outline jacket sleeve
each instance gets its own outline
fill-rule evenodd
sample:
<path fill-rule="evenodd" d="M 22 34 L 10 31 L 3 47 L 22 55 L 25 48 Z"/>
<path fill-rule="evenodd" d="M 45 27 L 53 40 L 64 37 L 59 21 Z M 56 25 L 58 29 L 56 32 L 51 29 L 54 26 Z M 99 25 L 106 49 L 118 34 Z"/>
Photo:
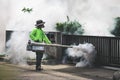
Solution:
<path fill-rule="evenodd" d="M 30 33 L 30 35 L 29 35 L 32 40 L 35 41 L 37 40 L 36 35 L 35 37 L 36 33 L 36 29 L 33 29 Z"/>
<path fill-rule="evenodd" d="M 51 44 L 51 42 L 48 38 L 44 32 L 43 39 L 43 41 L 48 44 Z"/>

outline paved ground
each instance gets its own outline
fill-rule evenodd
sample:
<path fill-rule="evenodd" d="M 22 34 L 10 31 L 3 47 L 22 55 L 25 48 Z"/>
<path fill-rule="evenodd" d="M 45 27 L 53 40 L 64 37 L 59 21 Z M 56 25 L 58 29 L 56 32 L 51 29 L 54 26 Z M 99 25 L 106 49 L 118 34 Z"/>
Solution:
<path fill-rule="evenodd" d="M 0 80 L 112 80 L 112 76 L 115 71 L 111 70 L 109 70 L 101 68 L 75 68 L 74 66 L 68 65 L 43 65 L 41 66 L 45 69 L 44 70 L 40 72 L 36 72 L 35 69 L 35 65 L 22 66 L 18 65 L 9 64 L 5 62 L 0 62 Z"/>

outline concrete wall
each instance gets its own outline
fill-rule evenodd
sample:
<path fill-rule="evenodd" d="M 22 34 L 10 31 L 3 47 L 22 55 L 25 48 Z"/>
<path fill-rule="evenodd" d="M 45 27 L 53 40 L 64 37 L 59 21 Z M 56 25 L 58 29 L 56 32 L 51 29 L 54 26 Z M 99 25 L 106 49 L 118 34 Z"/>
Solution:
<path fill-rule="evenodd" d="M 0 53 L 4 52 L 5 48 L 5 35 L 6 25 L 8 24 L 9 12 L 9 1 L 7 0 L 0 0 Z"/>

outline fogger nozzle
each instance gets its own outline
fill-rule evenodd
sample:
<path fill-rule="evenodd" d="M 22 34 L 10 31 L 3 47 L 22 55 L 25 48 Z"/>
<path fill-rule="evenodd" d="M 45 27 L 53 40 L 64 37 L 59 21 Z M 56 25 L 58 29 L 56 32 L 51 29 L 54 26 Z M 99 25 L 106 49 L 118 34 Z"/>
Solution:
<path fill-rule="evenodd" d="M 40 46 L 44 46 L 57 47 L 61 47 L 72 48 L 73 46 L 66 45 L 56 44 L 48 44 L 36 43 L 30 43 L 33 45 Z"/>

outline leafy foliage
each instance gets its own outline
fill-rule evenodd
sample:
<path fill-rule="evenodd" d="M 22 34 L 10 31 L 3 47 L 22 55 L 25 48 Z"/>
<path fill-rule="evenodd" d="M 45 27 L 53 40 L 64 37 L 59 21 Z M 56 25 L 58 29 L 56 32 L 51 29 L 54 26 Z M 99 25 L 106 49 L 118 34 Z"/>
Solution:
<path fill-rule="evenodd" d="M 65 34 L 83 34 L 84 32 L 84 30 L 79 22 L 75 21 L 69 21 L 68 19 L 68 21 L 61 23 L 60 22 L 56 23 L 56 30 L 57 30 Z M 68 17 L 67 16 L 67 18 L 68 18 Z"/>
<path fill-rule="evenodd" d="M 116 20 L 114 31 L 113 29 L 111 32 L 112 34 L 116 36 L 120 36 L 120 17 L 118 17 L 114 19 Z"/>
<path fill-rule="evenodd" d="M 24 12 L 28 12 L 29 14 L 32 10 L 32 8 L 25 8 L 25 6 L 22 10 Z"/>

